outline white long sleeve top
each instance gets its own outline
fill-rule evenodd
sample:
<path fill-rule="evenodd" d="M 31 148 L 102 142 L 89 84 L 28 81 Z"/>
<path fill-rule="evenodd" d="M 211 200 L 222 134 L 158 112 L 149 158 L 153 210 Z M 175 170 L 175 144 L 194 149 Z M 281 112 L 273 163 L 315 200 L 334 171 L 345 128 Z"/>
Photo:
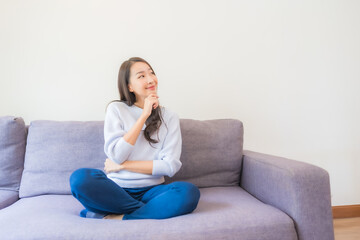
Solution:
<path fill-rule="evenodd" d="M 126 188 L 138 188 L 161 184 L 165 181 L 164 178 L 165 175 L 172 177 L 181 167 L 180 156 L 181 154 L 182 142 L 179 117 L 176 113 L 165 107 L 161 107 L 164 122 L 160 125 L 158 136 L 156 131 L 152 136 L 152 139 L 159 140 L 159 142 L 150 144 L 144 137 L 144 130 L 147 124 L 144 124 L 134 146 L 125 141 L 123 137 L 133 126 L 142 113 L 143 109 L 134 105 L 130 106 L 123 102 L 113 102 L 108 105 L 104 123 L 104 151 L 108 158 L 117 163 L 120 164 L 127 160 L 153 160 L 153 168 L 152 175 L 139 173 L 124 170 L 107 174 L 108 177 L 120 186 Z"/>

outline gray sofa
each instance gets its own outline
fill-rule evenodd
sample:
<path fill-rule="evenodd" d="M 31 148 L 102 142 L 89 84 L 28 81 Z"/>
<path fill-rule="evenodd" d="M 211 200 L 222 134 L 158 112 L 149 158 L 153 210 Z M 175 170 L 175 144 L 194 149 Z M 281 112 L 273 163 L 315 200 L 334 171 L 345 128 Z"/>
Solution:
<path fill-rule="evenodd" d="M 133 239 L 227 239 L 260 240 L 334 240 L 329 181 L 329 175 L 325 170 L 309 164 L 274 156 L 243 150 L 243 125 L 241 121 L 233 119 L 220 119 L 203 121 L 188 119 L 180 119 L 183 143 L 181 159 L 183 164 L 181 170 L 172 178 L 166 178 L 167 183 L 174 181 L 190 181 L 199 187 L 201 195 L 197 209 L 190 214 L 162 220 L 132 220 L 124 221 L 80 218 L 79 213 L 84 207 L 70 194 L 69 176 L 76 169 L 83 167 L 103 169 L 103 164 L 106 157 L 103 150 L 103 121 L 54 121 L 38 120 L 26 125 L 21 117 L 5 116 L 0 119 L 0 239 Z"/>

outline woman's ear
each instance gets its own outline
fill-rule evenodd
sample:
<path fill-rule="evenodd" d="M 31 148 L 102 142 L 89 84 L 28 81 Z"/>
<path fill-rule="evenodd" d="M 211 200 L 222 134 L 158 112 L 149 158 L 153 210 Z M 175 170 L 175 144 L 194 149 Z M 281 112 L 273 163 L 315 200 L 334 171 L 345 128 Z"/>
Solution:
<path fill-rule="evenodd" d="M 128 87 L 128 88 L 130 92 L 133 92 L 133 90 L 129 84 Z"/>

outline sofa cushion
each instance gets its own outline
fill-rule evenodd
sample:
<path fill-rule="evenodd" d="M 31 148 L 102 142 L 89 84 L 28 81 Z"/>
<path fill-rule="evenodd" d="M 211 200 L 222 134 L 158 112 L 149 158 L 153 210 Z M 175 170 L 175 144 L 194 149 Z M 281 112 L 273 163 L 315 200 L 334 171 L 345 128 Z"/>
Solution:
<path fill-rule="evenodd" d="M 103 149 L 104 142 L 103 125 L 103 121 L 89 121 L 85 122 L 79 121 L 61 121 L 39 120 L 30 123 L 25 156 L 24 170 L 20 187 L 20 197 L 27 197 L 45 194 L 70 194 L 69 178 L 72 172 L 79 168 L 85 167 L 103 169 L 106 156 Z"/>
<path fill-rule="evenodd" d="M 0 210 L 4 208 L 9 206 L 15 202 L 19 199 L 19 196 L 18 191 L 8 190 L 0 190 Z"/>
<path fill-rule="evenodd" d="M 0 117 L 0 184 L 0 190 L 15 191 L 17 192 L 19 189 L 20 182 L 23 169 L 27 130 L 24 120 L 20 117 L 8 116 Z"/>
<path fill-rule="evenodd" d="M 171 178 L 165 177 L 167 183 L 175 181 L 188 181 L 200 187 L 229 186 L 239 186 L 240 174 L 242 161 L 243 143 L 243 125 L 241 121 L 234 119 L 199 120 L 185 119 L 181 119 L 180 122 L 182 137 L 182 149 L 181 158 L 182 166 L 178 173 Z"/>
<path fill-rule="evenodd" d="M 179 239 L 234 239 L 251 240 L 255 239 L 268 240 L 296 240 L 297 236 L 294 224 L 291 218 L 281 211 L 269 205 L 264 204 L 239 187 L 215 187 L 211 188 L 201 188 L 201 197 L 197 208 L 192 213 L 172 218 L 159 220 L 148 219 L 142 220 L 128 220 L 124 221 L 80 218 L 79 212 L 84 208 L 72 195 L 46 195 L 21 199 L 16 203 L 0 212 L 0 239 L 50 239 L 54 240 L 61 239 L 129 239 L 133 240 L 142 239 L 162 239 L 166 240 Z"/>

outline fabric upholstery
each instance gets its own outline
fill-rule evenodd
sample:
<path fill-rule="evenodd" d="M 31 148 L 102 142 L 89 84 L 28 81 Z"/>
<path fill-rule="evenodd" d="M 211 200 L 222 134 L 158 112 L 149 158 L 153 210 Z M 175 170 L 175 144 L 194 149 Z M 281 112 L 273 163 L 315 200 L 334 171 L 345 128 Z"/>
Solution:
<path fill-rule="evenodd" d="M 26 143 L 27 129 L 24 121 L 21 117 L 9 116 L 2 116 L 0 119 L 0 209 L 7 207 L 19 199 L 19 189 L 23 168 L 25 151 Z"/>
<path fill-rule="evenodd" d="M 28 128 L 28 135 L 25 156 L 25 164 L 20 186 L 20 200 L 16 201 L 17 197 L 5 192 L 14 190 L 0 190 L 0 202 L 8 206 L 0 211 L 0 226 L 7 226 L 0 228 L 0 239 L 165 239 L 236 239 L 289 240 L 302 239 L 333 240 L 329 177 L 326 171 L 315 166 L 283 158 L 247 151 L 243 151 L 243 126 L 240 121 L 231 119 L 211 120 L 202 121 L 187 119 L 180 119 L 183 143 L 181 159 L 183 165 L 180 171 L 171 179 L 166 179 L 167 183 L 175 181 L 189 181 L 200 187 L 201 197 L 197 208 L 192 214 L 161 220 L 131 220 L 120 222 L 113 220 L 86 219 L 79 217 L 79 213 L 84 207 L 70 194 L 69 175 L 78 168 L 92 168 L 103 169 L 103 164 L 106 157 L 103 151 L 103 121 L 82 122 L 70 121 L 33 121 Z"/>
<path fill-rule="evenodd" d="M 20 182 L 23 169 L 27 130 L 23 119 L 19 117 L 9 116 L 0 117 L 0 184 L 0 190 L 9 190 L 18 191 L 19 189 Z"/>
<path fill-rule="evenodd" d="M 182 167 L 176 175 L 171 178 L 165 177 L 167 183 L 174 181 L 188 181 L 200 187 L 229 186 L 237 186 L 239 185 L 243 146 L 243 125 L 241 121 L 233 119 L 202 120 L 182 119 L 180 121 L 182 136 L 182 152 L 181 157 Z"/>
<path fill-rule="evenodd" d="M 14 203 L 19 199 L 19 196 L 18 191 L 8 190 L 0 190 L 0 209 L 2 209 L 9 206 Z"/>
<path fill-rule="evenodd" d="M 290 216 L 295 222 L 299 240 L 306 240 L 310 239 L 323 240 L 333 240 L 334 238 L 332 215 L 331 207 L 329 175 L 325 170 L 319 167 L 306 163 L 266 154 L 263 154 L 244 150 L 243 170 L 241 181 L 241 187 L 260 200 L 264 202 L 280 209 Z"/>
<path fill-rule="evenodd" d="M 24 170 L 19 193 L 21 198 L 35 196 L 43 194 L 70 194 L 69 177 L 74 170 L 84 167 L 103 169 L 106 156 L 103 149 L 104 140 L 103 131 L 103 121 L 89 121 L 85 122 L 77 121 L 61 121 L 39 120 L 30 123 L 25 157 Z"/>
<path fill-rule="evenodd" d="M 104 142 L 103 129 L 103 121 L 90 121 L 84 122 L 39 120 L 31 122 L 28 135 L 24 171 L 20 189 L 20 197 L 27 197 L 45 194 L 70 194 L 69 177 L 74 170 L 84 167 L 102 169 L 106 156 L 103 149 Z M 222 186 L 239 186 L 243 141 L 243 126 L 241 121 L 228 119 L 198 121 L 200 120 L 181 119 L 180 123 L 183 142 L 181 158 L 183 165 L 179 172 L 172 179 L 167 178 L 166 183 L 174 181 L 188 181 L 199 187 Z"/>
<path fill-rule="evenodd" d="M 123 239 L 136 240 L 157 239 L 162 240 L 187 239 L 226 239 L 253 240 L 257 239 L 266 240 L 297 240 L 293 220 L 283 212 L 258 200 L 239 187 L 214 187 L 210 188 L 201 188 L 201 197 L 197 209 L 190 214 L 162 220 L 129 220 L 125 221 L 81 218 L 78 214 L 83 208 L 77 200 L 69 195 L 46 195 L 22 199 L 13 205 L 0 212 L 0 226 L 7 226 L 0 228 L 0 239 L 16 240 L 27 239 L 50 239 L 54 240 L 61 239 Z"/>

